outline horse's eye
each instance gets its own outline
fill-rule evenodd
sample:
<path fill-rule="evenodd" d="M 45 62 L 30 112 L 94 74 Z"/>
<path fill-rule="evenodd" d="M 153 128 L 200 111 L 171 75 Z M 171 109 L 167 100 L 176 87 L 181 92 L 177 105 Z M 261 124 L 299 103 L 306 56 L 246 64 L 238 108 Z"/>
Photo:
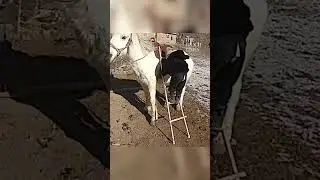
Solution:
<path fill-rule="evenodd" d="M 128 37 L 125 36 L 121 36 L 121 39 L 124 40 Z"/>

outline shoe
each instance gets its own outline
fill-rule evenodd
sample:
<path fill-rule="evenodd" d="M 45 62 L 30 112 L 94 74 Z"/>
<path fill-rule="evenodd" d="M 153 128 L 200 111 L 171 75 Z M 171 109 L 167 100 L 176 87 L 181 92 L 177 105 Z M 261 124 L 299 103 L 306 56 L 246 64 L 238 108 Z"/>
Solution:
<path fill-rule="evenodd" d="M 181 96 L 176 96 L 175 99 L 175 103 L 178 104 L 180 103 L 180 100 Z"/>
<path fill-rule="evenodd" d="M 175 92 L 170 92 L 168 95 L 168 99 L 169 103 L 174 104 L 175 104 L 174 93 Z"/>
<path fill-rule="evenodd" d="M 216 137 L 212 139 L 212 149 L 213 155 L 221 155 L 225 153 L 226 152 L 226 148 L 223 140 L 222 133 L 219 133 Z"/>

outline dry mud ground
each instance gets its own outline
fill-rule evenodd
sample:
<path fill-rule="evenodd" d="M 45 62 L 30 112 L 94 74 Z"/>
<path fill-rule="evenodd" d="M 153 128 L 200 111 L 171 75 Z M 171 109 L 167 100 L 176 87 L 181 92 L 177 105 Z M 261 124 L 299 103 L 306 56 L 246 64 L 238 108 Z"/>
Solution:
<path fill-rule="evenodd" d="M 269 18 L 259 46 L 244 75 L 244 83 L 241 97 L 236 114 L 234 129 L 234 137 L 238 142 L 234 148 L 240 171 L 246 171 L 248 175 L 247 179 L 264 179 L 277 180 L 284 179 L 289 180 L 299 179 L 303 180 L 320 179 L 320 90 L 320 78 L 319 74 L 320 66 L 319 60 L 320 36 L 320 1 L 303 1 L 291 0 L 283 1 L 269 0 Z M 216 157 L 217 162 L 214 166 L 213 179 L 231 173 L 231 165 L 225 157 Z"/>
<path fill-rule="evenodd" d="M 15 97 L 12 99 L 4 98 L 0 98 L 0 149 L 1 153 L 0 160 L 0 179 L 51 179 L 55 180 L 66 179 L 105 179 L 106 174 L 104 169 L 108 167 L 109 162 L 107 149 L 108 145 L 107 141 L 108 129 L 106 121 L 109 114 L 107 105 L 108 99 L 107 93 L 95 88 L 87 91 L 83 91 L 64 92 L 60 90 L 53 89 L 49 92 L 34 92 L 30 94 L 20 94 L 25 91 L 31 86 L 38 85 L 47 85 L 65 82 L 63 83 L 82 81 L 97 81 L 99 77 L 83 60 L 60 57 L 51 57 L 43 56 L 35 58 L 19 52 L 14 52 L 15 59 L 9 59 L 1 53 L 0 67 L 2 68 L 0 72 L 0 77 L 9 77 L 7 83 L 9 91 Z M 38 44 L 34 44 L 33 48 L 38 46 Z"/>

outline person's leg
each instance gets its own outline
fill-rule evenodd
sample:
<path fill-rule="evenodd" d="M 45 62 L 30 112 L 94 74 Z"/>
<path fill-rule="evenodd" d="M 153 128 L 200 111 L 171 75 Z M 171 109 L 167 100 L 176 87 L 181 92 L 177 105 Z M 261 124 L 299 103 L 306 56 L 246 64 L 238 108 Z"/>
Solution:
<path fill-rule="evenodd" d="M 213 57 L 212 61 L 214 69 L 213 72 L 213 89 L 214 93 L 213 102 L 214 106 L 212 107 L 213 113 L 213 118 L 211 121 L 211 126 L 215 128 L 221 128 L 223 123 L 223 119 L 227 103 L 230 96 L 232 90 L 232 86 L 228 82 L 228 76 L 227 74 L 232 72 L 225 72 L 227 69 L 227 64 L 232 61 L 232 59 L 236 56 L 237 44 L 237 39 L 234 35 L 225 36 L 214 38 L 213 45 Z M 213 132 L 213 137 L 217 137 L 217 132 Z"/>
<path fill-rule="evenodd" d="M 216 57 L 214 54 L 214 60 L 219 61 L 225 61 L 221 68 L 217 70 L 216 75 L 213 81 L 214 91 L 217 96 L 213 97 L 214 101 L 213 114 L 213 126 L 218 128 L 222 127 L 224 117 L 226 112 L 227 104 L 228 103 L 232 93 L 232 89 L 241 72 L 244 61 L 245 55 L 247 33 L 242 35 L 241 34 L 237 35 L 230 35 L 229 37 L 225 37 L 227 40 L 223 41 L 221 46 L 226 49 L 220 52 Z M 240 57 L 236 57 L 234 46 L 237 46 L 237 43 L 239 43 Z M 213 132 L 213 137 L 217 137 L 217 133 Z M 229 53 L 235 56 L 233 57 L 225 53 Z M 217 44 L 219 46 L 219 40 Z"/>
<path fill-rule="evenodd" d="M 221 71 L 220 70 L 226 63 L 231 61 L 236 55 L 237 45 L 237 41 L 234 37 L 234 35 L 227 35 L 219 37 L 214 37 L 213 40 L 212 52 L 213 56 L 212 61 L 213 71 L 212 78 L 210 79 L 214 79 L 217 75 L 216 74 Z"/>
<path fill-rule="evenodd" d="M 170 84 L 168 90 L 169 91 L 168 95 L 168 99 L 170 103 L 174 103 L 174 99 L 177 86 L 179 82 L 179 76 L 178 78 L 177 74 L 172 74 L 171 77 Z"/>
<path fill-rule="evenodd" d="M 180 100 L 182 90 L 185 83 L 186 82 L 182 82 L 185 81 L 186 77 L 186 73 L 176 73 L 172 75 L 169 88 L 170 100 L 170 102 L 176 104 L 180 102 L 178 101 L 176 101 L 177 96 L 180 96 L 178 97 Z"/>
<path fill-rule="evenodd" d="M 213 152 L 216 154 L 220 154 L 225 152 L 225 147 L 222 138 L 222 134 L 214 130 L 213 128 L 222 128 L 225 114 L 228 102 L 232 92 L 232 86 L 230 80 L 230 74 L 232 74 L 229 69 L 229 66 L 236 55 L 238 38 L 234 35 L 227 35 L 222 37 L 214 38 L 213 45 L 213 64 L 214 70 L 212 79 L 213 89 L 213 93 L 212 102 L 213 106 L 211 107 L 212 111 L 212 116 L 210 122 L 210 126 L 212 130 L 211 132 L 212 138 Z"/>
<path fill-rule="evenodd" d="M 180 80 L 177 86 L 176 91 L 175 102 L 178 104 L 180 101 L 181 96 L 182 92 L 183 89 L 186 83 L 186 79 L 187 73 L 179 73 L 178 75 Z"/>

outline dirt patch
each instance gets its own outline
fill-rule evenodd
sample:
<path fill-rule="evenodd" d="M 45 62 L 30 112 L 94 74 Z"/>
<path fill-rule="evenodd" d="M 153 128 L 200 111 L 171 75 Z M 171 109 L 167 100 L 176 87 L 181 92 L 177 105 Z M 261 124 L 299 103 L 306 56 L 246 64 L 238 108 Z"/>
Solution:
<path fill-rule="evenodd" d="M 111 145 L 118 146 L 164 146 L 172 146 L 171 138 L 171 134 L 166 107 L 164 104 L 163 88 L 162 90 L 160 84 L 158 87 L 159 93 L 158 91 L 159 96 L 157 104 L 160 118 L 157 122 L 155 127 L 150 126 L 148 121 L 149 117 L 144 109 L 145 103 L 145 98 L 142 90 L 124 91 L 119 91 L 115 90 L 116 93 L 110 93 L 110 104 L 111 102 L 110 113 L 111 139 Z M 209 146 L 209 132 L 208 111 L 201 106 L 197 99 L 187 92 L 185 98 L 184 109 L 191 138 L 187 138 L 186 130 L 183 121 L 174 122 L 174 127 L 175 139 L 178 146 Z M 123 78 L 128 75 L 122 74 L 113 84 L 114 89 L 141 87 L 133 80 L 135 75 L 131 74 L 131 78 Z M 182 115 L 172 107 L 171 109 L 172 117 L 179 117 Z M 123 86 L 127 84 L 128 86 Z"/>
<path fill-rule="evenodd" d="M 105 152 L 99 144 L 105 144 L 101 136 L 103 131 L 97 130 L 95 131 L 84 125 L 73 113 L 70 109 L 72 103 L 78 104 L 79 117 L 84 117 L 85 112 L 79 109 L 86 107 L 81 103 L 70 98 L 70 96 L 64 95 L 55 96 L 51 95 L 50 97 L 46 96 L 42 96 L 38 98 L 30 98 L 22 100 L 0 99 L 0 122 L 1 126 L 0 141 L 0 149 L 2 153 L 0 157 L 1 161 L 0 170 L 0 177 L 4 179 L 51 179 L 55 180 L 62 179 L 100 179 L 105 176 L 105 171 L 102 162 L 106 157 L 101 156 L 101 150 Z M 79 131 L 85 135 L 86 137 L 80 135 Z M 90 118 L 85 118 L 92 123 Z M 63 103 L 65 107 L 60 108 Z M 95 138 L 94 142 L 91 138 Z M 16 173 L 18 168 L 19 173 Z"/>
<path fill-rule="evenodd" d="M 122 96 L 128 97 L 129 96 L 135 96 L 134 92 L 131 94 L 126 92 L 126 95 L 111 94 L 110 100 L 112 104 L 110 112 L 111 112 L 111 144 L 114 145 L 149 146 L 172 146 L 170 128 L 167 115 L 166 107 L 162 106 L 158 104 L 159 115 L 165 118 L 157 120 L 156 127 L 151 127 L 145 116 L 137 109 L 140 108 L 133 105 L 127 103 L 129 102 Z M 174 130 L 176 143 L 180 146 L 207 146 L 209 143 L 209 132 L 208 117 L 201 108 L 200 105 L 195 104 L 195 99 L 188 94 L 186 95 L 185 112 L 187 119 L 188 128 L 191 135 L 191 139 L 187 138 L 186 130 L 183 121 L 174 122 Z M 144 98 L 142 91 L 136 93 L 137 98 Z M 179 117 L 179 113 L 172 113 L 173 117 Z M 143 105 L 143 100 L 140 105 Z"/>

